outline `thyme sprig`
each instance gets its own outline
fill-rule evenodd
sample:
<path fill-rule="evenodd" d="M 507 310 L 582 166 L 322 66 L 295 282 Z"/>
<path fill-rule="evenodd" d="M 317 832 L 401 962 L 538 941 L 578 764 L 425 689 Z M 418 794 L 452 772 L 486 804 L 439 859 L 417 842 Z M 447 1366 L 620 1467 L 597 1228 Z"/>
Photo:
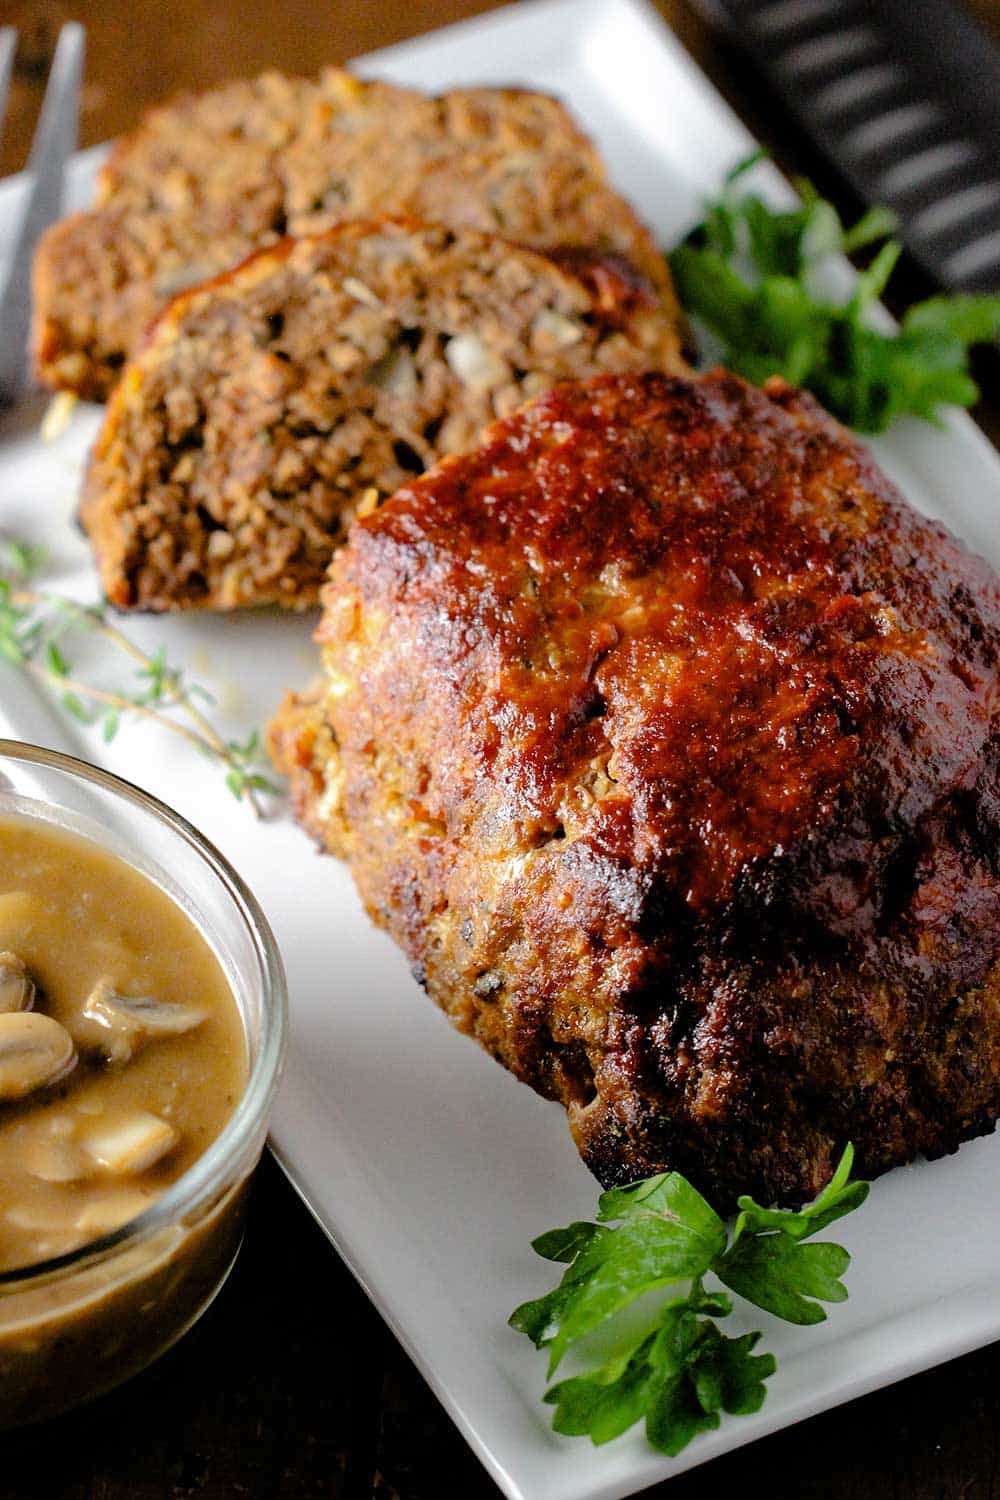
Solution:
<path fill-rule="evenodd" d="M 115 738 L 125 717 L 156 721 L 222 767 L 227 788 L 239 800 L 246 801 L 256 816 L 262 816 L 261 795 L 275 794 L 279 789 L 265 772 L 267 761 L 257 730 L 244 740 L 224 739 L 204 711 L 214 703 L 211 693 L 168 660 L 165 646 L 148 654 L 111 619 L 103 602 L 84 603 L 33 584 L 45 562 L 44 550 L 14 539 L 0 542 L 0 655 L 43 684 L 67 713 L 87 727 L 99 727 L 106 744 Z M 66 636 L 80 631 L 99 636 L 134 663 L 135 684 L 110 689 L 80 677 L 67 652 Z"/>

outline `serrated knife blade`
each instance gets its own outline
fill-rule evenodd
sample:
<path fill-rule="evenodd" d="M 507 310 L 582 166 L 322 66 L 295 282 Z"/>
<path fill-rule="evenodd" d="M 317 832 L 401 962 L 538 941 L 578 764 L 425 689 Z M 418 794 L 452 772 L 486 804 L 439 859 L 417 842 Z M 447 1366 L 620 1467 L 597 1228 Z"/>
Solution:
<path fill-rule="evenodd" d="M 721 19 L 824 152 L 866 201 L 889 205 L 899 216 L 901 237 L 916 260 L 949 291 L 1000 292 L 1000 47 L 970 14 L 948 0 L 700 0 L 714 18 Z"/>

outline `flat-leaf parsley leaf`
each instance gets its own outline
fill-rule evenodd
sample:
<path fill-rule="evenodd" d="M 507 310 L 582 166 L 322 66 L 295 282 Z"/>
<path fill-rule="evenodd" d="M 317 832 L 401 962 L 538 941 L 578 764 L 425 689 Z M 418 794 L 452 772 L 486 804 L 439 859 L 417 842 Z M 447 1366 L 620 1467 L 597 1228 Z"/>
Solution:
<path fill-rule="evenodd" d="M 703 1279 L 711 1273 L 748 1301 L 791 1323 L 808 1324 L 825 1320 L 824 1302 L 840 1302 L 848 1295 L 841 1279 L 851 1259 L 846 1250 L 831 1242 L 802 1243 L 863 1203 L 869 1185 L 849 1179 L 854 1153 L 849 1145 L 828 1185 L 813 1203 L 797 1212 L 768 1209 L 743 1196 L 731 1232 L 709 1203 L 679 1173 L 668 1173 L 601 1194 L 596 1223 L 580 1222 L 545 1233 L 532 1243 L 537 1254 L 567 1267 L 558 1285 L 543 1297 L 521 1304 L 510 1317 L 510 1325 L 549 1351 L 549 1375 L 553 1374 L 569 1349 L 647 1293 L 688 1282 L 687 1289 L 665 1301 L 652 1328 L 621 1335 L 614 1352 L 596 1367 L 550 1386 L 543 1399 L 554 1407 L 553 1428 L 567 1435 L 588 1435 L 596 1445 L 608 1442 L 642 1420 L 651 1446 L 674 1456 L 701 1432 L 718 1428 L 722 1413 L 750 1414 L 760 1409 L 777 1362 L 771 1354 L 755 1354 L 759 1331 L 729 1338 L 716 1324 L 732 1312 L 732 1299 L 726 1292 L 706 1290 Z"/>
<path fill-rule="evenodd" d="M 668 257 L 681 300 L 694 319 L 706 325 L 722 344 L 721 362 L 757 385 L 776 375 L 812 391 L 833 414 L 860 431 L 879 432 L 904 413 L 934 421 L 940 404 L 972 405 L 980 393 L 968 370 L 969 346 L 995 338 L 1000 330 L 1000 296 L 937 296 L 910 307 L 897 330 L 886 332 L 870 325 L 869 310 L 882 294 L 902 249 L 898 242 L 889 238 L 896 223 L 890 211 L 873 207 L 852 227 L 845 227 L 834 208 L 807 183 L 797 183 L 802 202 L 792 209 L 774 210 L 757 195 L 742 191 L 742 174 L 760 158 L 758 153 L 728 175 L 722 194 L 706 207 L 704 219 Z M 845 303 L 832 302 L 817 289 L 817 268 L 831 255 L 851 252 L 883 241 Z"/>

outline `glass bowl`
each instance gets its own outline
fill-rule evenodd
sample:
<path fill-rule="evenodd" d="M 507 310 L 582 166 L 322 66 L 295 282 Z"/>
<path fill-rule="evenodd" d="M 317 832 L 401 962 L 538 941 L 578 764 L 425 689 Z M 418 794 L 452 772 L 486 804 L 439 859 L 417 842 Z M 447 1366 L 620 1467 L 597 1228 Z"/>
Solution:
<path fill-rule="evenodd" d="M 269 1113 L 284 1056 L 287 1020 L 284 973 L 274 937 L 256 900 L 227 861 L 186 820 L 153 797 L 109 773 L 68 756 L 0 738 L 0 814 L 22 815 L 89 839 L 147 876 L 176 902 L 200 930 L 223 967 L 241 1013 L 248 1051 L 248 1075 L 244 1093 L 221 1133 L 198 1160 L 142 1214 L 120 1228 L 56 1258 L 0 1274 L 0 1429 L 39 1421 L 99 1395 L 141 1370 L 172 1345 L 208 1306 L 229 1273 L 241 1241 L 247 1186 L 264 1144 Z"/>

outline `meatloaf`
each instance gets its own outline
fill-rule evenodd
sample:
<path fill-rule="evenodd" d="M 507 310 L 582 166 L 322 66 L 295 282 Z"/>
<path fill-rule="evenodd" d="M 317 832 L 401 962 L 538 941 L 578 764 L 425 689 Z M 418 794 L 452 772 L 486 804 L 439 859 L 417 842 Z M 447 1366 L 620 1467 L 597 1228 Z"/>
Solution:
<path fill-rule="evenodd" d="M 807 396 L 775 382 L 762 392 L 717 372 L 700 380 L 643 373 L 563 386 L 493 426 L 475 452 L 442 463 L 356 525 L 332 567 L 320 636 L 324 674 L 316 693 L 288 701 L 271 729 L 276 762 L 290 775 L 299 817 L 325 848 L 348 859 L 368 911 L 402 946 L 417 978 L 453 1021 L 538 1092 L 564 1103 L 581 1154 L 605 1186 L 679 1168 L 721 1205 L 743 1190 L 780 1203 L 811 1198 L 850 1139 L 866 1175 L 992 1130 L 1000 1107 L 1000 906 L 997 700 L 1000 582 L 986 564 L 908 506 L 863 449 Z"/>
<path fill-rule="evenodd" d="M 565 108 L 553 98 L 514 89 L 461 89 L 437 99 L 331 68 L 314 81 L 272 74 L 179 99 L 150 113 L 137 131 L 119 143 L 99 178 L 96 208 L 55 225 L 42 239 L 36 260 L 33 347 L 40 380 L 94 399 L 104 399 L 150 322 L 173 294 L 234 265 L 260 246 L 289 234 L 312 233 L 349 218 L 406 215 L 489 231 L 535 246 L 580 246 L 625 257 L 656 286 L 667 307 L 678 317 L 664 264 L 647 230 L 609 185 L 599 156 Z"/>
<path fill-rule="evenodd" d="M 383 220 L 355 222 L 265 250 L 214 282 L 176 298 L 113 395 L 89 464 L 82 512 L 109 601 L 122 608 L 161 610 L 276 604 L 299 608 L 314 605 L 334 548 L 359 505 L 371 506 L 440 457 L 470 447 L 484 425 L 563 378 L 644 367 L 677 367 L 674 326 L 653 290 L 619 262 L 561 251 L 558 259 L 479 232 Z"/>

